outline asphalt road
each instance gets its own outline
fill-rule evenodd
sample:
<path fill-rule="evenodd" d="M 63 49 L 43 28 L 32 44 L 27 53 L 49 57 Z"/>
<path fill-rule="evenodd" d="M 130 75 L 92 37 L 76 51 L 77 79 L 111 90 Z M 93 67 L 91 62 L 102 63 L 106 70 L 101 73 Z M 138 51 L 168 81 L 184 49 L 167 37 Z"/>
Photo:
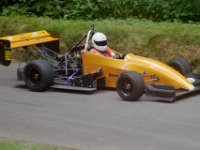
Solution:
<path fill-rule="evenodd" d="M 32 92 L 17 83 L 16 74 L 16 64 L 9 67 L 0 66 L 0 137 L 5 137 L 37 142 L 53 144 L 75 148 L 83 150 L 196 150 L 200 149 L 200 96 L 194 96 L 177 102 L 172 104 L 148 101 L 146 97 L 142 97 L 141 101 L 135 102 L 126 102 L 121 100 L 115 91 L 98 91 L 93 94 L 77 93 L 67 91 L 51 90 L 42 93 Z"/>

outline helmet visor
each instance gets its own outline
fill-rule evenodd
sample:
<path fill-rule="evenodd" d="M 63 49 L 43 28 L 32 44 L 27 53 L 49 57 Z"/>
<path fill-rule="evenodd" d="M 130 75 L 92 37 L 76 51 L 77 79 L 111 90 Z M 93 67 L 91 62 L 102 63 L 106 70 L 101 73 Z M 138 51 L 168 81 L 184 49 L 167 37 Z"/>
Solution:
<path fill-rule="evenodd" d="M 94 41 L 94 43 L 98 46 L 106 46 L 107 44 L 107 40 L 103 40 L 105 41 Z"/>

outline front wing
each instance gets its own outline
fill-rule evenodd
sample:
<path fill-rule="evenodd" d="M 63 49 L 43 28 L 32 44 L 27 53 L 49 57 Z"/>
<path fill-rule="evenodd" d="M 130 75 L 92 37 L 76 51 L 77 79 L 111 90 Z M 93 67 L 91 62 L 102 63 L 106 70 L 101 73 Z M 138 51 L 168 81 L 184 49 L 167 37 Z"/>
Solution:
<path fill-rule="evenodd" d="M 174 87 L 166 85 L 161 85 L 151 84 L 146 86 L 146 95 L 154 100 L 158 101 L 171 102 L 185 98 L 189 96 L 195 95 L 200 93 L 200 74 L 190 73 L 184 76 L 188 78 L 192 78 L 196 81 L 193 84 L 195 88 L 193 90 L 189 91 L 190 90 L 180 89 L 176 90 Z"/>

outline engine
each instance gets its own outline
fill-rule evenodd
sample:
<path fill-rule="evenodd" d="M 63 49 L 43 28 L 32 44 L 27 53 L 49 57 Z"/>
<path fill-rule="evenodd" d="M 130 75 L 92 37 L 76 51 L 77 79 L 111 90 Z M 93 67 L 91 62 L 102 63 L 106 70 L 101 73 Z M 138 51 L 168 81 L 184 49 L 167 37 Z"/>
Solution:
<path fill-rule="evenodd" d="M 81 75 L 82 73 L 82 61 L 80 52 L 70 52 L 72 53 L 68 53 L 68 55 L 64 57 L 66 57 L 65 61 L 66 73 L 68 76 L 69 76 L 73 74 L 77 75 Z"/>

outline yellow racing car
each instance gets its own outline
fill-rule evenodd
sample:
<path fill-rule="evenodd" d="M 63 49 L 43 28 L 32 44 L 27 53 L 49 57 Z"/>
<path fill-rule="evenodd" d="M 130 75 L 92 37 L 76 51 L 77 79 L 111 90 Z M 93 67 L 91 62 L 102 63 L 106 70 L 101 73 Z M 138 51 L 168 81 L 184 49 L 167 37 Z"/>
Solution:
<path fill-rule="evenodd" d="M 58 54 L 59 46 L 59 39 L 53 34 L 44 30 L 0 38 L 0 63 L 6 66 L 10 64 L 11 60 L 10 53 L 11 49 L 21 47 L 25 49 L 29 54 L 31 53 L 39 58 L 35 60 L 28 62 L 24 67 L 20 66 L 17 68 L 18 79 L 25 82 L 26 86 L 33 91 L 44 91 L 51 87 L 71 90 L 88 91 L 94 91 L 100 88 L 115 88 L 122 99 L 129 101 L 136 101 L 144 94 L 153 98 L 151 100 L 156 100 L 170 102 L 174 102 L 179 97 L 200 91 L 199 84 L 200 86 L 200 75 L 192 73 L 192 69 L 190 63 L 186 60 L 180 57 L 172 60 L 167 64 L 148 58 L 135 55 L 131 53 L 124 55 L 119 54 L 120 57 L 116 58 L 116 59 L 93 54 L 89 52 L 91 45 L 91 36 L 95 33 L 92 28 L 81 41 L 72 48 L 70 52 L 63 54 Z M 36 44 L 36 50 L 31 46 Z M 84 40 L 85 44 L 81 44 Z"/>

